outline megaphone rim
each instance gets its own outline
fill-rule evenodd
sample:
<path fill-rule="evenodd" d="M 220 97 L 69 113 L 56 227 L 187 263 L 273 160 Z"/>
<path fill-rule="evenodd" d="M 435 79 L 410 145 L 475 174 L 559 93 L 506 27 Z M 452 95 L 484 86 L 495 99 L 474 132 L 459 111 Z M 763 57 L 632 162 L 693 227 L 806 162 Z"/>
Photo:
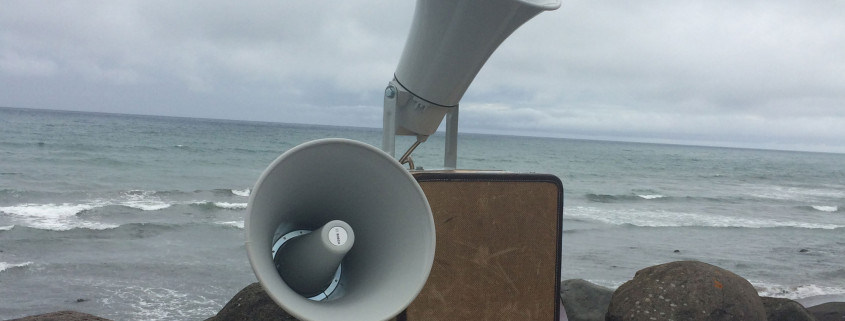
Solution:
<path fill-rule="evenodd" d="M 562 1 L 560 0 L 538 1 L 522 0 L 518 1 L 526 5 L 534 7 L 539 9 L 551 11 L 551 10 L 555 10 L 561 7 Z"/>
<path fill-rule="evenodd" d="M 421 198 L 425 211 L 429 214 L 427 218 L 429 226 L 433 229 L 434 223 L 431 208 L 423 191 L 411 173 L 409 172 L 391 156 L 383 151 L 373 146 L 359 141 L 342 138 L 325 138 L 311 141 L 298 145 L 281 154 L 264 170 L 254 186 L 250 195 L 245 221 L 246 247 L 249 260 L 254 273 L 261 284 L 266 289 L 265 285 L 279 281 L 281 277 L 277 279 L 271 275 L 257 270 L 262 268 L 258 266 L 267 262 L 261 262 L 269 259 L 270 253 L 259 252 L 255 245 L 250 242 L 251 221 L 253 206 L 263 183 L 268 179 L 276 168 L 291 156 L 306 150 L 332 144 L 343 144 L 363 149 L 385 160 L 385 166 L 393 166 L 384 169 L 398 173 L 412 184 L 412 188 Z M 268 295 L 281 307 L 291 315 L 300 319 L 307 319 L 308 315 L 301 315 L 295 306 L 286 304 L 281 296 L 267 290 Z M 399 313 L 412 302 L 425 285 L 425 282 L 421 282 L 412 288 L 414 295 L 407 299 L 402 306 L 398 306 L 391 312 L 394 316 Z M 424 280 L 429 278 L 434 260 L 434 251 L 421 258 L 425 264 L 423 273 L 418 274 Z M 430 249 L 436 249 L 436 234 L 431 232 Z M 303 297 L 301 302 L 309 302 L 309 304 L 320 304 Z"/>

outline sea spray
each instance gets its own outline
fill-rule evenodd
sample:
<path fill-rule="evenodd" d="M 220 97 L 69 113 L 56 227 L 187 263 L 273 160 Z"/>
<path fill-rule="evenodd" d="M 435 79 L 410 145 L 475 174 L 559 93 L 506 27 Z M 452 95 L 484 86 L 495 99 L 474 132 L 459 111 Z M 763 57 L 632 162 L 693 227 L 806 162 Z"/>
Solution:
<path fill-rule="evenodd" d="M 245 221 L 241 221 L 219 221 L 214 223 L 217 224 L 225 226 L 230 226 L 242 229 L 244 228 Z"/>
<path fill-rule="evenodd" d="M 247 188 L 247 189 L 238 190 L 236 189 L 231 190 L 232 194 L 236 195 L 237 196 L 247 197 L 250 195 L 251 191 L 251 190 Z"/>
<path fill-rule="evenodd" d="M 700 213 L 680 212 L 664 210 L 632 209 L 605 209 L 596 207 L 576 206 L 565 211 L 565 216 L 569 217 L 596 221 L 614 225 L 630 225 L 644 227 L 698 227 L 769 228 L 786 227 L 812 229 L 825 229 L 830 230 L 834 229 L 845 228 L 845 224 L 832 224 L 760 218 L 735 217 L 720 215 Z"/>
<path fill-rule="evenodd" d="M 836 212 L 839 210 L 837 206 L 816 205 L 815 205 L 811 206 L 813 209 L 824 212 Z"/>
<path fill-rule="evenodd" d="M 32 264 L 34 263 L 32 262 L 28 262 L 18 263 L 16 264 L 4 262 L 0 262 L 0 272 L 2 272 L 9 269 L 26 267 Z"/>

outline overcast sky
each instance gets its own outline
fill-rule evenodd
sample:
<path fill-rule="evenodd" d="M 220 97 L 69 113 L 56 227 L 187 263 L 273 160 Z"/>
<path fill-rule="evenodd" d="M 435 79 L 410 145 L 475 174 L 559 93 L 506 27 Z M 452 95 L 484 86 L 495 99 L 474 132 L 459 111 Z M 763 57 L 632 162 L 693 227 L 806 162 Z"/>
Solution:
<path fill-rule="evenodd" d="M 785 149 L 845 152 L 845 1 L 839 0 L 721 0 L 693 1 L 565 0 L 559 10 L 542 13 L 518 29 L 489 59 L 461 101 L 460 131 L 471 132 Z M 373 127 L 381 128 L 383 90 L 395 71 L 413 15 L 414 0 L 295 1 L 291 0 L 66 1 L 2 0 L 0 4 L 0 106 Z"/>

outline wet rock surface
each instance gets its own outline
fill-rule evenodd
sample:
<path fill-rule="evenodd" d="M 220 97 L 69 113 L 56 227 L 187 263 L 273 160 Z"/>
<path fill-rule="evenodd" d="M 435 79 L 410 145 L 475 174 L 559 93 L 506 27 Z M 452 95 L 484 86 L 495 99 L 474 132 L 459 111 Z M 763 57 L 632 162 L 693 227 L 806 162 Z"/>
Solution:
<path fill-rule="evenodd" d="M 73 311 L 59 311 L 55 312 L 30 316 L 22 318 L 9 320 L 10 321 L 110 321 L 110 320 L 89 314 Z"/>
<path fill-rule="evenodd" d="M 567 315 L 569 321 L 601 321 L 605 320 L 605 315 L 613 293 L 612 289 L 602 287 L 581 279 L 570 279 L 561 282 L 561 300 Z"/>
<path fill-rule="evenodd" d="M 745 279 L 731 272 L 713 265 L 695 261 L 679 261 L 654 266 L 638 271 L 633 279 L 619 287 L 614 293 L 606 317 L 607 321 L 670 320 L 686 321 L 708 320 L 765 321 L 767 317 L 762 301 L 753 286 Z"/>
<path fill-rule="evenodd" d="M 622 285 L 615 292 L 581 279 L 569 279 L 561 282 L 561 301 L 564 307 L 561 320 L 582 321 L 615 320 L 736 320 L 845 321 L 845 302 L 829 302 L 805 308 L 799 303 L 789 299 L 760 297 L 748 281 L 731 272 L 706 263 L 691 261 L 680 261 L 650 267 L 638 271 L 632 280 Z M 279 307 L 267 294 L 259 283 L 253 283 L 241 290 L 214 316 L 205 321 L 254 320 L 297 320 Z M 108 321 L 109 319 L 74 311 L 60 311 L 14 319 L 10 321 Z M 77 299 L 77 302 L 85 302 L 87 299 Z"/>
<path fill-rule="evenodd" d="M 845 321 L 845 302 L 830 302 L 806 308 L 814 316 L 817 321 Z"/>
<path fill-rule="evenodd" d="M 236 321 L 247 320 L 262 321 L 266 320 L 283 321 L 299 320 L 286 312 L 275 303 L 269 296 L 260 284 L 256 282 L 247 286 L 239 292 L 214 316 L 204 321 Z"/>
<path fill-rule="evenodd" d="M 239 292 L 214 316 L 205 320 L 208 321 L 247 320 L 298 320 L 279 307 L 267 294 L 261 285 L 257 282 L 247 286 Z"/>
<path fill-rule="evenodd" d="M 815 319 L 810 312 L 797 302 L 788 299 L 782 298 L 761 297 L 765 309 L 766 309 L 768 321 L 815 321 Z"/>

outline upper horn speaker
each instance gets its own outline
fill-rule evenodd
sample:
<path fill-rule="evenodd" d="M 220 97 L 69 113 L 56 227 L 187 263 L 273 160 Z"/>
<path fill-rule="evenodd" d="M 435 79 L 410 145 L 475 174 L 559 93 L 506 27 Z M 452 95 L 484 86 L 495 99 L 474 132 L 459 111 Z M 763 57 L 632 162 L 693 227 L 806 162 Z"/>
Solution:
<path fill-rule="evenodd" d="M 447 107 L 456 106 L 478 72 L 498 46 L 516 29 L 531 18 L 544 11 L 557 9 L 561 4 L 560 0 L 418 0 L 410 32 L 395 74 L 396 81 L 414 95 L 434 104 Z"/>
<path fill-rule="evenodd" d="M 434 222 L 428 202 L 416 180 L 395 160 L 377 148 L 360 142 L 343 139 L 322 139 L 300 145 L 282 154 L 261 175 L 250 196 L 245 223 L 247 252 L 254 272 L 269 296 L 287 312 L 302 320 L 386 320 L 398 314 L 413 301 L 426 282 L 432 266 L 435 248 Z"/>

